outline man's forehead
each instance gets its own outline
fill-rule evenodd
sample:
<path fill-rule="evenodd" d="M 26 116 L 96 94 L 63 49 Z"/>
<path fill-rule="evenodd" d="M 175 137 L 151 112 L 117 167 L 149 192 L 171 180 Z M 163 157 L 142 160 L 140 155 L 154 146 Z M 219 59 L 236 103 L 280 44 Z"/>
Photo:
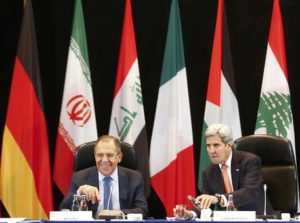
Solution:
<path fill-rule="evenodd" d="M 209 143 L 222 143 L 222 140 L 220 136 L 218 135 L 214 135 L 216 136 L 210 136 L 206 138 L 206 142 Z"/>
<path fill-rule="evenodd" d="M 101 141 L 97 143 L 96 149 L 97 151 L 104 150 L 116 150 L 116 147 L 113 141 Z"/>

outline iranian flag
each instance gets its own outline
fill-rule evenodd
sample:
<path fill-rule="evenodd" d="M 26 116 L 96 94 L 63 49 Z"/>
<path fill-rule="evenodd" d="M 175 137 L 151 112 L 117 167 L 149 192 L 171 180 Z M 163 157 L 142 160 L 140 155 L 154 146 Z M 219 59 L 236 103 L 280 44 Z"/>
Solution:
<path fill-rule="evenodd" d="M 145 193 L 147 197 L 150 193 L 149 176 L 149 152 L 144 113 L 143 101 L 141 84 L 139 71 L 137 54 L 133 22 L 132 17 L 131 2 L 130 0 L 126 0 L 123 29 L 119 58 L 119 61 L 116 78 L 116 83 L 109 132 L 109 134 L 119 138 L 122 141 L 124 141 L 133 145 L 135 150 L 138 164 L 138 170 L 143 174 L 145 186 Z"/>
<path fill-rule="evenodd" d="M 194 150 L 190 108 L 184 54 L 179 7 L 177 0 L 172 0 L 171 5 L 168 29 L 159 91 L 158 96 L 150 149 L 150 166 L 151 184 L 165 207 L 168 216 L 173 216 L 173 209 L 176 204 L 188 203 L 187 196 L 190 195 L 195 196 L 195 190 Z"/>
<path fill-rule="evenodd" d="M 97 139 L 97 131 L 93 98 L 91 78 L 89 66 L 88 52 L 85 33 L 85 28 L 82 7 L 81 0 L 75 0 L 75 8 L 72 33 L 70 43 L 63 96 L 56 144 L 56 148 L 54 168 L 54 180 L 61 192 L 65 195 L 68 191 L 72 173 L 75 148 L 79 145 L 86 142 L 92 141 Z"/>
<path fill-rule="evenodd" d="M 293 146 L 294 156 L 296 160 L 295 139 L 291 101 L 288 80 L 288 75 L 286 61 L 285 46 L 284 33 L 279 0 L 274 0 L 272 16 L 267 49 L 264 71 L 257 118 L 255 130 L 255 134 L 263 134 L 278 135 L 289 139 Z M 299 207 L 299 198 L 298 200 L 298 209 Z"/>
<path fill-rule="evenodd" d="M 6 119 L 4 129 L 1 159 L 0 184 L 0 198 L 8 213 L 11 218 L 21 217 L 31 219 L 47 219 L 49 216 L 49 212 L 53 210 L 52 184 L 51 180 L 49 151 L 47 125 L 44 113 L 43 97 L 40 76 L 39 61 L 34 20 L 31 1 L 27 1 L 25 5 L 17 53 L 15 61 L 13 74 Z M 9 222 L 10 220 L 2 220 L 1 221 Z"/>
<path fill-rule="evenodd" d="M 198 177 L 198 187 L 200 191 L 202 187 L 202 173 L 205 169 L 211 163 L 207 152 L 205 138 L 205 132 L 209 125 L 216 123 L 222 123 L 227 125 L 232 129 L 233 139 L 241 138 L 241 131 L 239 113 L 238 103 L 236 98 L 236 94 L 231 52 L 227 22 L 223 0 L 219 0 L 213 45 L 210 69 L 207 93 L 205 108 L 204 120 L 202 129 L 201 142 L 201 150 Z"/>

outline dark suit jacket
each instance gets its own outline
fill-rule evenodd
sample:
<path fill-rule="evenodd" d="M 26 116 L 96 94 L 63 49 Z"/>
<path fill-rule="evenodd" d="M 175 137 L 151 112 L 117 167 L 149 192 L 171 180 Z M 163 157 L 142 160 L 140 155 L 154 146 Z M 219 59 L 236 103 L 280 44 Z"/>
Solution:
<path fill-rule="evenodd" d="M 146 199 L 144 195 L 144 187 L 142 175 L 137 171 L 118 166 L 119 188 L 119 195 L 120 207 L 124 214 L 131 213 L 142 213 L 145 219 L 148 215 L 148 207 Z M 67 195 L 60 204 L 59 209 L 71 209 L 73 197 L 73 195 L 77 193 L 79 186 L 86 184 L 99 188 L 98 172 L 96 166 L 95 166 L 73 173 L 72 179 L 69 191 Z M 92 209 L 94 216 L 97 211 L 98 203 L 94 204 L 89 204 L 90 211 Z"/>
<path fill-rule="evenodd" d="M 264 208 L 264 200 L 263 179 L 261 171 L 261 159 L 254 154 L 241 151 L 233 151 L 232 156 L 231 166 L 232 182 L 234 190 L 233 195 L 234 204 L 238 210 L 256 211 L 256 214 L 263 214 Z M 217 193 L 224 194 L 224 187 L 221 170 L 218 164 L 211 164 L 203 173 L 202 179 L 203 181 L 203 187 L 201 193 L 205 194 L 209 194 L 213 195 Z M 267 201 L 267 214 L 273 213 L 271 205 L 269 201 Z"/>

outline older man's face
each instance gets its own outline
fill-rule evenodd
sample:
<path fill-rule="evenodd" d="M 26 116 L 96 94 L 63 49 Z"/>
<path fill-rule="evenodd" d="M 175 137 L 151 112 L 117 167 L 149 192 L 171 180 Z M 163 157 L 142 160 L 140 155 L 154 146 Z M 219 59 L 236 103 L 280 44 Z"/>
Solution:
<path fill-rule="evenodd" d="M 112 140 L 108 140 L 110 141 L 101 141 L 97 143 L 95 150 L 95 158 L 98 171 L 102 173 L 103 175 L 107 176 L 111 175 L 122 158 L 122 154 L 117 152 L 116 146 Z"/>
<path fill-rule="evenodd" d="M 218 136 L 211 136 L 206 138 L 206 142 L 208 154 L 212 163 L 215 164 L 225 163 L 229 156 L 232 150 L 232 145 L 229 143 L 226 144 L 222 142 L 221 138 Z"/>

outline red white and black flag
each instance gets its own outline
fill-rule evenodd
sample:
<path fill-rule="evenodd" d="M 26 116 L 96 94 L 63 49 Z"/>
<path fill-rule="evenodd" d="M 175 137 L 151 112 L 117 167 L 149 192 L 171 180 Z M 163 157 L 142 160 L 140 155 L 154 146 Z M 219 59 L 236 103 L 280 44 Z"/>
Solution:
<path fill-rule="evenodd" d="M 143 174 L 145 185 L 145 193 L 147 197 L 150 193 L 149 176 L 149 160 L 148 141 L 147 136 L 143 102 L 142 89 L 139 70 L 134 28 L 132 17 L 131 0 L 126 0 L 122 37 L 119 58 L 118 70 L 117 70 L 115 90 L 109 132 L 109 134 L 119 138 L 120 140 L 134 145 L 138 163 L 138 170 Z"/>

